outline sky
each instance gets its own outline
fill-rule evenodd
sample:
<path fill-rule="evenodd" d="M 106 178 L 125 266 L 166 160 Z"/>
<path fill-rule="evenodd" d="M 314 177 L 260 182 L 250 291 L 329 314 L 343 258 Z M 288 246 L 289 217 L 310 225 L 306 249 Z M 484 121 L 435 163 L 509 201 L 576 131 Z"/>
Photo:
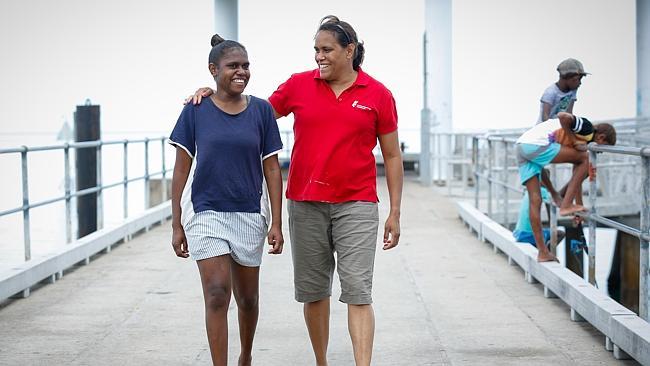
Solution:
<path fill-rule="evenodd" d="M 207 67 L 210 37 L 214 33 L 212 0 L 172 1 L 21 0 L 0 2 L 0 134 L 30 132 L 57 132 L 65 120 L 72 124 L 73 109 L 87 99 L 101 106 L 103 133 L 149 132 L 153 135 L 169 134 L 180 112 L 183 98 L 202 86 L 215 86 Z M 636 72 L 634 0 L 490 0 L 452 0 L 452 116 L 454 128 L 460 130 L 525 127 L 536 121 L 542 91 L 557 79 L 556 65 L 565 57 L 579 58 L 591 74 L 583 82 L 574 111 L 593 120 L 634 116 Z M 424 29 L 424 0 L 331 0 L 324 2 L 289 0 L 262 1 L 239 0 L 239 40 L 248 48 L 252 77 L 246 92 L 264 98 L 293 73 L 314 68 L 313 37 L 319 21 L 324 15 L 333 14 L 352 24 L 367 48 L 363 69 L 386 85 L 395 96 L 400 120 L 400 135 L 413 147 L 419 143 L 420 110 L 422 106 L 422 37 Z M 291 129 L 291 118 L 279 119 L 280 130 Z M 9 145 L 21 145 L 22 141 L 11 141 Z"/>

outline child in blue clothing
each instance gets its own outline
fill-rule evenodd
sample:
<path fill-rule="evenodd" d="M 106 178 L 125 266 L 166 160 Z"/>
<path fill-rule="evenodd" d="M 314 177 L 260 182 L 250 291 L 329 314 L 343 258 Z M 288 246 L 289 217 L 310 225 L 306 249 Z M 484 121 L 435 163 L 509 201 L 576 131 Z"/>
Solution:
<path fill-rule="evenodd" d="M 196 259 L 203 290 L 207 334 L 213 365 L 226 365 L 228 357 L 228 311 L 232 293 L 237 302 L 241 349 L 238 365 L 250 365 L 253 341 L 259 313 L 259 270 L 262 258 L 265 238 L 271 247 L 268 253 L 280 255 L 284 242 L 281 227 L 282 178 L 277 155 L 282 145 L 272 106 L 266 101 L 243 93 L 250 77 L 249 62 L 246 49 L 239 43 L 214 35 L 211 42 L 212 46 L 209 56 L 209 70 L 216 83 L 216 91 L 205 104 L 185 106 L 170 136 L 170 143 L 177 148 L 172 184 L 172 245 L 177 257 Z M 271 205 L 269 212 L 263 186 L 265 178 Z"/>
<path fill-rule="evenodd" d="M 521 203 L 519 215 L 517 223 L 513 233 L 514 238 L 517 242 L 528 243 L 534 246 L 536 246 L 534 235 L 530 221 L 529 208 L 530 204 L 527 191 L 525 191 Z M 541 187 L 541 196 L 544 203 L 551 204 L 551 195 L 545 187 Z M 550 245 L 551 231 L 549 228 L 543 228 L 542 231 L 545 244 L 547 247 Z M 565 235 L 564 231 L 558 229 L 557 238 L 557 243 L 561 242 Z"/>
<path fill-rule="evenodd" d="M 536 125 L 520 136 L 516 141 L 516 145 L 519 167 L 520 183 L 526 187 L 528 194 L 530 222 L 538 251 L 537 261 L 541 262 L 550 261 L 557 261 L 555 255 L 549 251 L 545 244 L 542 229 L 540 214 L 542 200 L 541 196 L 542 172 L 545 166 L 552 163 L 572 163 L 574 167 L 572 176 L 568 183 L 564 196 L 561 200 L 559 210 L 560 216 L 572 215 L 580 211 L 585 211 L 585 207 L 573 203 L 576 196 L 579 192 L 580 186 L 587 175 L 588 169 L 588 156 L 586 152 L 577 150 L 572 147 L 564 146 L 554 141 L 554 132 L 561 128 L 568 134 L 578 134 L 585 135 L 584 127 L 591 125 L 585 123 L 586 119 L 574 116 L 568 113 L 560 112 L 557 119 L 552 119 Z"/>

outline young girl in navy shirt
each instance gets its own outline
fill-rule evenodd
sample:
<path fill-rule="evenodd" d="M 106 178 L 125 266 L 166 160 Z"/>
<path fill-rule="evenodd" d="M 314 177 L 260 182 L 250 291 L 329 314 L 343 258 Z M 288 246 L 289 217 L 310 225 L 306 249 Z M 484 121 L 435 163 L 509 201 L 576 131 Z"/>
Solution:
<path fill-rule="evenodd" d="M 281 207 L 282 179 L 277 154 L 283 148 L 273 111 L 268 102 L 242 93 L 250 79 L 249 63 L 246 49 L 239 43 L 214 35 L 209 58 L 209 69 L 216 82 L 216 91 L 206 103 L 185 106 L 170 136 L 170 143 L 177 148 L 172 187 L 172 246 L 177 256 L 196 260 L 200 274 L 205 302 L 207 336 L 214 365 L 227 365 L 228 344 L 227 313 L 232 291 L 237 301 L 241 344 L 239 365 L 250 365 L 253 339 L 258 317 L 259 273 L 265 237 L 270 245 L 269 254 L 281 254 L 284 242 L 281 227 Z M 269 212 L 263 178 L 265 178 L 271 205 Z"/>

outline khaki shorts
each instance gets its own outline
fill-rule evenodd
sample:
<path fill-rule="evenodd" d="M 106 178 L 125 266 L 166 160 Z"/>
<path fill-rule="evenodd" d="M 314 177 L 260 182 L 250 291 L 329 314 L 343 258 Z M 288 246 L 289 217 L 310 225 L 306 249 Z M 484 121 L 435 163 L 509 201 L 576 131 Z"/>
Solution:
<path fill-rule="evenodd" d="M 288 200 L 289 224 L 294 272 L 295 297 L 298 302 L 314 302 L 331 296 L 333 273 L 336 266 L 341 284 L 341 294 L 339 301 L 349 304 L 372 304 L 372 287 L 374 260 L 377 245 L 378 211 L 377 203 L 372 202 L 356 201 L 332 204 L 319 202 Z"/>

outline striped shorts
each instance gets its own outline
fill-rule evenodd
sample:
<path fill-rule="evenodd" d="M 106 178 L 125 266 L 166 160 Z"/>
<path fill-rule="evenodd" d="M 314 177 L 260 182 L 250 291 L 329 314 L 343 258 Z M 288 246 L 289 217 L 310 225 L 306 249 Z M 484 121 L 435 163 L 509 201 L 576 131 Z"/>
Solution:
<path fill-rule="evenodd" d="M 267 235 L 267 225 L 263 216 L 258 213 L 202 211 L 194 215 L 184 227 L 185 234 L 187 240 L 190 257 L 197 261 L 227 254 L 231 255 L 232 259 L 242 266 L 253 267 L 260 266 L 262 259 L 265 239 Z"/>

